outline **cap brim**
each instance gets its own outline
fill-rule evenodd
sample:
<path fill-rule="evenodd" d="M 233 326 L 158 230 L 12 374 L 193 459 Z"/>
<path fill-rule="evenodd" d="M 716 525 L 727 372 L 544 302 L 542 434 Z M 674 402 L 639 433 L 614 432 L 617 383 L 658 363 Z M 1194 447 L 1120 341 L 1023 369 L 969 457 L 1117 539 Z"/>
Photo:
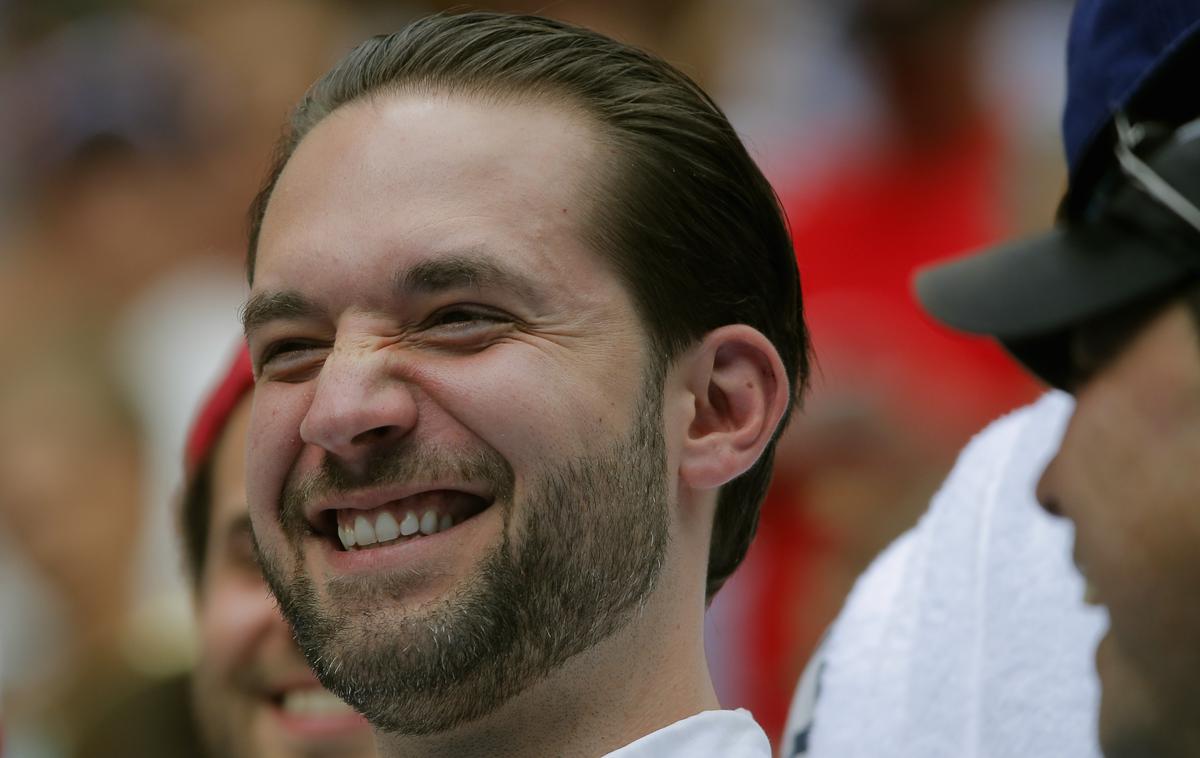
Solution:
<path fill-rule="evenodd" d="M 1062 229 L 919 271 L 915 279 L 915 294 L 927 312 L 947 325 L 966 332 L 993 336 L 1005 342 L 1039 337 L 1059 331 L 1173 283 L 1187 274 L 1187 269 L 1144 237 L 1114 224 L 1101 223 Z"/>

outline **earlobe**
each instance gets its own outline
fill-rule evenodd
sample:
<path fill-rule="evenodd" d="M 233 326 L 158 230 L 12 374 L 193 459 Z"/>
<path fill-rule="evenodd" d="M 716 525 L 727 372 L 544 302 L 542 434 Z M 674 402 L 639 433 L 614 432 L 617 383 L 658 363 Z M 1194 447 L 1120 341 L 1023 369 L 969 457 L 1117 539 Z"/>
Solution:
<path fill-rule="evenodd" d="M 729 325 L 710 332 L 696 349 L 687 382 L 695 403 L 695 412 L 687 432 L 679 473 L 686 485 L 697 490 L 718 488 L 748 470 L 758 459 L 771 440 L 787 408 L 790 388 L 780 357 L 771 342 L 758 331 L 746 325 Z"/>

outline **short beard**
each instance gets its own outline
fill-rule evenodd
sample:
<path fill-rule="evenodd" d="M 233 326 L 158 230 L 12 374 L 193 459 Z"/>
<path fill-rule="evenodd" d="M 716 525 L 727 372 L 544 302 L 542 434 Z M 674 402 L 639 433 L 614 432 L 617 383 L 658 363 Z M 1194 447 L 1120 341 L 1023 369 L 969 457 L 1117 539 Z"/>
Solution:
<path fill-rule="evenodd" d="M 398 618 L 387 606 L 413 578 L 400 574 L 375 582 L 330 582 L 331 607 L 322 607 L 310 577 L 298 572 L 290 581 L 273 557 L 260 554 L 265 575 L 308 661 L 323 684 L 366 716 L 374 728 L 394 734 L 425 735 L 445 732 L 488 715 L 575 656 L 611 636 L 637 616 L 660 579 L 669 536 L 665 446 L 661 431 L 661 381 L 646 381 L 630 435 L 596 455 L 569 460 L 532 482 L 524 504 L 505 503 L 504 539 L 452 594 L 422 611 Z M 354 607 L 380 608 L 350 615 L 338 612 L 339 599 L 351 600 Z M 514 510 L 518 521 L 515 538 L 509 535 Z M 297 540 L 297 567 L 303 557 Z"/>

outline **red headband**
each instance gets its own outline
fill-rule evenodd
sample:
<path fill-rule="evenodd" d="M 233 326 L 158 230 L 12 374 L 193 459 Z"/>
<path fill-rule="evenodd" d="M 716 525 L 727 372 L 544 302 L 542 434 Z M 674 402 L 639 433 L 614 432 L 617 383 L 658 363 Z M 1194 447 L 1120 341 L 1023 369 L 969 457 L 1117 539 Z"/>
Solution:
<path fill-rule="evenodd" d="M 244 344 L 239 346 L 224 376 L 200 408 L 190 429 L 185 446 L 185 465 L 188 476 L 193 476 L 200 464 L 209 454 L 227 423 L 232 412 L 253 387 L 254 381 L 249 353 Z"/>

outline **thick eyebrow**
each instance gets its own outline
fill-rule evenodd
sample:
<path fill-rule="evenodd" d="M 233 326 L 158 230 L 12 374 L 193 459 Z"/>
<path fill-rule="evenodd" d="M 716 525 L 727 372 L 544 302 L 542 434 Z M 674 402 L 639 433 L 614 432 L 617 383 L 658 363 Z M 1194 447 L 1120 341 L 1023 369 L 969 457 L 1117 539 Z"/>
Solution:
<path fill-rule="evenodd" d="M 468 253 L 450 255 L 419 262 L 396 273 L 394 277 L 394 288 L 398 293 L 419 294 L 432 294 L 460 288 L 494 288 L 505 289 L 534 304 L 541 304 L 543 300 L 532 280 L 490 258 Z M 244 334 L 248 336 L 256 329 L 274 320 L 318 317 L 322 310 L 312 301 L 294 290 L 263 292 L 251 296 L 241 308 L 241 317 Z"/>
<path fill-rule="evenodd" d="M 448 290 L 464 288 L 479 289 L 506 289 L 526 300 L 540 303 L 542 299 L 532 280 L 488 257 L 470 254 L 456 254 L 423 261 L 398 272 L 394 278 L 395 289 L 401 293 L 433 294 Z"/>
<path fill-rule="evenodd" d="M 276 319 L 310 318 L 318 315 L 320 311 L 316 304 L 294 291 L 281 291 L 277 292 L 264 292 L 252 295 L 241 308 L 241 317 L 244 334 L 249 336 L 252 331 Z"/>

